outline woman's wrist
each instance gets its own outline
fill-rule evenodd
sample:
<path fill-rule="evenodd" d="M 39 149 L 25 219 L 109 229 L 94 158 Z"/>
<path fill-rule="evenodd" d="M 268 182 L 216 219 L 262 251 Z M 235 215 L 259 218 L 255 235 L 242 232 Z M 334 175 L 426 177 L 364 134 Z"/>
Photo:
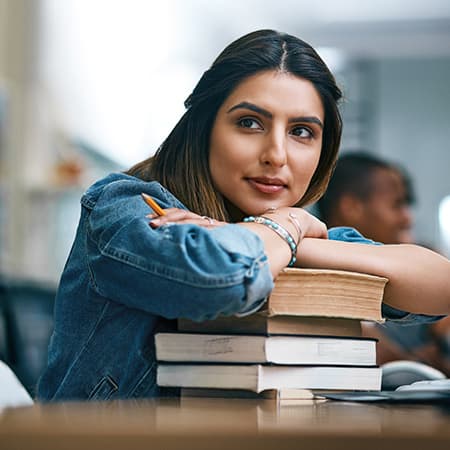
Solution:
<path fill-rule="evenodd" d="M 295 215 L 290 213 L 287 218 L 283 215 L 279 214 L 274 214 L 271 210 L 271 214 L 266 214 L 259 216 L 250 216 L 243 219 L 244 223 L 254 223 L 262 225 L 270 229 L 286 242 L 291 252 L 291 255 L 288 266 L 293 266 L 296 261 L 297 255 L 297 247 L 302 237 L 302 232 L 299 221 Z"/>
<path fill-rule="evenodd" d="M 266 217 L 278 223 L 286 229 L 291 235 L 295 239 L 297 247 L 304 236 L 303 228 L 299 217 L 297 214 L 290 211 L 280 210 L 275 209 L 271 209 L 262 214 L 263 217 Z"/>

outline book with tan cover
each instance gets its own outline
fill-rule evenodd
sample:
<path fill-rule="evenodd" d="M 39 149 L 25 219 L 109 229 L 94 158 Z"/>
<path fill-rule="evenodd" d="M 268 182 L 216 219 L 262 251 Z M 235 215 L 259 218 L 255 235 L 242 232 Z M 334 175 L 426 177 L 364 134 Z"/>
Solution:
<path fill-rule="evenodd" d="M 275 286 L 267 301 L 266 306 L 268 315 L 314 316 L 357 319 L 362 320 L 383 321 L 381 310 L 382 301 L 387 278 L 355 272 L 323 269 L 308 269 L 286 268 L 280 273 L 275 282 Z"/>
<path fill-rule="evenodd" d="M 182 318 L 178 320 L 178 330 L 185 332 L 208 333 L 265 334 L 302 334 L 342 336 L 361 336 L 360 320 L 382 321 L 381 306 L 385 286 L 388 280 L 382 277 L 353 272 L 323 269 L 311 269 L 285 268 L 275 281 L 275 286 L 267 302 L 262 310 L 250 315 L 241 317 L 231 316 L 220 316 L 213 320 L 197 322 Z"/>

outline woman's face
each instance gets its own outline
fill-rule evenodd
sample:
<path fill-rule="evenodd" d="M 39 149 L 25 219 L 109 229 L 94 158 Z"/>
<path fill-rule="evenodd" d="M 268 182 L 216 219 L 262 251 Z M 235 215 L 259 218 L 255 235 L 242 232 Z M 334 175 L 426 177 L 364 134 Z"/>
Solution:
<path fill-rule="evenodd" d="M 319 161 L 321 151 L 324 117 L 324 109 L 318 92 L 310 81 L 286 73 L 275 71 L 268 71 L 256 74 L 244 80 L 227 98 L 218 111 L 211 134 L 209 163 L 214 184 L 221 194 L 240 212 L 246 215 L 262 213 L 271 207 L 293 206 L 300 200 L 306 191 Z"/>

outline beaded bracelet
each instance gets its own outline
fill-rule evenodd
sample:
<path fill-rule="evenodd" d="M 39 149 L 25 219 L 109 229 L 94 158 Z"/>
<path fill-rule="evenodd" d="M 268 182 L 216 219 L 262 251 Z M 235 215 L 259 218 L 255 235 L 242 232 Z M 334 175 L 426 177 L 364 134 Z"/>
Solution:
<path fill-rule="evenodd" d="M 287 266 L 293 266 L 296 261 L 297 245 L 295 241 L 292 236 L 286 229 L 276 222 L 263 216 L 250 216 L 243 219 L 244 222 L 252 222 L 264 225 L 268 227 L 278 234 L 289 245 L 291 252 L 291 258 Z"/>

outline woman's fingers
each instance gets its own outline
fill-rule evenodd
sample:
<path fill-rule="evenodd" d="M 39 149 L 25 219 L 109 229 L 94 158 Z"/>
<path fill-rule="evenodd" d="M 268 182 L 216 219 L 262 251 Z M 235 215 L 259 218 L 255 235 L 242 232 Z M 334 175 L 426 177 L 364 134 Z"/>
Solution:
<path fill-rule="evenodd" d="M 150 225 L 154 228 L 165 225 L 172 224 L 193 224 L 207 228 L 212 228 L 226 224 L 225 222 L 221 222 L 206 216 L 201 216 L 190 211 L 185 210 L 176 208 L 170 208 L 164 210 L 165 214 L 164 216 L 158 216 L 154 214 L 150 214 L 145 217 L 150 218 Z"/>
<path fill-rule="evenodd" d="M 320 220 L 312 214 L 302 208 L 292 208 L 290 209 L 295 210 L 295 214 L 299 216 L 298 219 L 303 226 L 302 230 L 304 231 L 303 237 L 310 237 L 328 239 L 328 234 L 326 224 Z"/>

